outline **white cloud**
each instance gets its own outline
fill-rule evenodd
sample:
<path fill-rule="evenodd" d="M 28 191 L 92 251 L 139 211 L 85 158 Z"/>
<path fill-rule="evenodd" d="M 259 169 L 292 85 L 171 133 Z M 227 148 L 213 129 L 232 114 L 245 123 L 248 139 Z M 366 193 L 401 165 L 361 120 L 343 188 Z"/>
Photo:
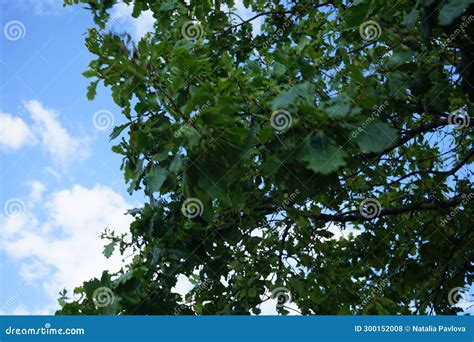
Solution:
<path fill-rule="evenodd" d="M 148 10 L 141 13 L 141 15 L 137 18 L 132 17 L 133 6 L 123 3 L 119 3 L 114 6 L 111 13 L 109 25 L 111 25 L 114 29 L 118 31 L 122 30 L 126 31 L 130 31 L 130 27 L 132 29 L 129 33 L 137 40 L 144 36 L 148 32 L 153 31 L 153 25 L 155 21 L 152 11 Z"/>
<path fill-rule="evenodd" d="M 28 210 L 21 216 L 6 217 L 0 215 L 0 224 L 3 228 L 2 233 L 2 248 L 9 257 L 21 262 L 20 274 L 27 280 L 34 280 L 35 285 L 44 291 L 45 297 L 49 298 L 51 305 L 47 305 L 50 314 L 54 312 L 55 304 L 58 296 L 58 292 L 64 288 L 71 290 L 85 281 L 93 277 L 99 277 L 103 270 L 117 271 L 122 264 L 120 255 L 114 255 L 108 260 L 102 255 L 103 247 L 107 242 L 99 239 L 99 235 L 108 227 L 120 234 L 128 231 L 133 217 L 123 214 L 131 207 L 120 194 L 105 186 L 97 185 L 91 188 L 86 188 L 76 184 L 71 188 L 52 193 L 38 210 L 44 218 L 41 222 L 32 211 L 31 203 L 27 203 Z M 23 302 L 18 304 L 23 306 L 16 309 L 12 306 L 3 310 L 9 313 L 44 311 L 37 308 L 32 308 Z"/>
<path fill-rule="evenodd" d="M 35 100 L 31 100 L 25 105 L 31 116 L 33 122 L 32 130 L 40 137 L 43 147 L 49 152 L 56 163 L 63 165 L 72 159 L 84 159 L 90 154 L 84 140 L 82 140 L 72 137 L 69 132 L 65 129 L 57 119 L 58 115 L 56 112 L 50 109 L 46 109 L 41 103 Z"/>
<path fill-rule="evenodd" d="M 32 203 L 32 204 L 36 204 L 42 200 L 42 196 L 45 190 L 46 190 L 46 186 L 42 183 L 39 181 L 33 181 L 29 183 L 31 190 L 29 197 Z"/>
<path fill-rule="evenodd" d="M 24 108 L 29 112 L 32 122 L 31 126 L 22 118 L 13 116 L 6 113 L 0 113 L 0 151 L 17 150 L 28 145 L 35 145 L 39 141 L 45 150 L 50 153 L 54 163 L 60 166 L 64 166 L 70 161 L 74 159 L 84 159 L 88 157 L 90 153 L 86 139 L 73 137 L 63 126 L 58 119 L 58 113 L 50 109 L 45 108 L 41 103 L 35 100 L 31 100 L 25 104 Z"/>
<path fill-rule="evenodd" d="M 33 145 L 37 143 L 37 141 L 30 129 L 23 119 L 18 117 L 13 117 L 12 115 L 4 113 L 0 113 L 0 150 L 16 150 L 24 146 L 29 145 Z"/>

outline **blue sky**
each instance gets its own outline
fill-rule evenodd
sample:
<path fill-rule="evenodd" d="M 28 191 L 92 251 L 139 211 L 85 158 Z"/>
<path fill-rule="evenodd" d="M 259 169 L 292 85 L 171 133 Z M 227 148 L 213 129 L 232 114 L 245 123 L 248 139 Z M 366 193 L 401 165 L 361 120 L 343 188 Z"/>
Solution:
<path fill-rule="evenodd" d="M 97 99 L 89 102 L 85 97 L 88 80 L 81 75 L 93 57 L 84 46 L 84 31 L 93 25 L 90 14 L 79 6 L 63 9 L 61 0 L 44 0 L 0 1 L 2 34 L 0 38 L 0 219 L 1 234 L 0 257 L 1 276 L 0 283 L 0 314 L 41 314 L 54 312 L 59 289 L 70 288 L 95 275 L 99 275 L 102 269 L 119 267 L 120 258 L 105 259 L 101 254 L 103 243 L 96 238 L 107 226 L 117 231 L 127 231 L 130 218 L 123 214 L 126 210 L 140 204 L 143 200 L 140 194 L 130 197 L 127 193 L 120 168 L 121 158 L 110 151 L 111 145 L 108 136 L 112 128 L 112 121 L 118 125 L 122 120 L 119 109 L 113 102 L 108 89 L 99 89 Z M 144 17 L 137 20 L 129 19 L 129 9 L 123 6 L 116 11 L 119 23 L 137 38 L 150 28 L 151 18 Z"/>

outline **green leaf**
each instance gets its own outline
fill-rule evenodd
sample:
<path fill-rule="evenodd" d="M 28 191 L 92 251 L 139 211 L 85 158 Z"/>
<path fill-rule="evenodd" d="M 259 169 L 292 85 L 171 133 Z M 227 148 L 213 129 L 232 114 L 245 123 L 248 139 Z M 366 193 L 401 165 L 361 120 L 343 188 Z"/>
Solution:
<path fill-rule="evenodd" d="M 290 108 L 301 102 L 306 103 L 313 103 L 314 89 L 314 85 L 306 82 L 289 87 L 283 90 L 271 101 L 271 105 L 273 110 Z"/>
<path fill-rule="evenodd" d="M 188 125 L 186 125 L 181 127 L 182 135 L 187 138 L 188 146 L 190 147 L 197 146 L 201 137 L 198 131 L 192 127 Z"/>
<path fill-rule="evenodd" d="M 112 140 L 118 137 L 122 132 L 122 131 L 130 125 L 130 123 L 126 123 L 126 124 L 114 127 L 114 128 L 111 134 L 110 135 L 110 140 Z"/>
<path fill-rule="evenodd" d="M 88 100 L 92 100 L 95 98 L 96 94 L 96 90 L 99 80 L 98 80 L 90 83 L 87 88 L 87 98 Z"/>
<path fill-rule="evenodd" d="M 103 254 L 106 258 L 110 258 L 114 251 L 116 245 L 116 241 L 112 241 L 104 247 Z"/>
<path fill-rule="evenodd" d="M 162 3 L 159 8 L 159 11 L 169 11 L 175 9 L 177 6 L 177 4 L 172 2 L 168 2 L 166 3 Z"/>
<path fill-rule="evenodd" d="M 274 62 L 273 67 L 274 73 L 276 77 L 280 77 L 281 76 L 286 72 L 286 68 L 285 65 L 278 62 Z"/>
<path fill-rule="evenodd" d="M 324 105 L 325 110 L 327 111 L 330 117 L 335 118 L 342 118 L 347 116 L 351 111 L 353 105 L 350 97 L 345 93 L 343 93 L 328 102 Z"/>
<path fill-rule="evenodd" d="M 440 25 L 444 25 L 445 26 L 449 25 L 459 17 L 460 17 L 463 12 L 472 4 L 474 4 L 474 0 L 448 0 L 440 9 L 438 16 L 438 20 Z"/>
<path fill-rule="evenodd" d="M 364 21 L 368 14 L 369 10 L 370 2 L 366 1 L 364 2 L 354 6 L 349 7 L 345 12 L 344 15 L 344 19 L 346 23 L 349 27 L 352 27 L 360 25 Z"/>
<path fill-rule="evenodd" d="M 133 271 L 129 271 L 125 273 L 124 273 L 118 278 L 115 281 L 114 279 L 114 284 L 117 285 L 123 284 L 132 279 L 134 274 Z"/>
<path fill-rule="evenodd" d="M 409 14 L 405 16 L 404 20 L 402 21 L 402 25 L 410 27 L 415 25 L 419 15 L 419 11 L 415 6 Z"/>
<path fill-rule="evenodd" d="M 161 187 L 166 179 L 167 177 L 167 173 L 165 169 L 157 165 L 153 165 L 148 171 L 146 174 L 147 193 L 151 194 L 155 192 L 159 192 Z"/>
<path fill-rule="evenodd" d="M 181 170 L 183 166 L 183 163 L 182 158 L 180 153 L 176 153 L 169 167 L 169 171 L 175 174 L 178 174 Z"/>
<path fill-rule="evenodd" d="M 317 173 L 320 173 L 325 175 L 335 171 L 340 167 L 346 165 L 344 159 L 347 155 L 347 153 L 337 146 L 333 140 L 322 134 L 316 134 L 307 140 L 302 150 L 299 155 L 299 159 L 308 163 L 307 167 Z"/>
<path fill-rule="evenodd" d="M 366 128 L 356 137 L 356 141 L 359 146 L 364 153 L 369 152 L 379 152 L 389 147 L 396 139 L 398 135 L 398 131 L 385 123 L 376 123 L 370 125 Z"/>

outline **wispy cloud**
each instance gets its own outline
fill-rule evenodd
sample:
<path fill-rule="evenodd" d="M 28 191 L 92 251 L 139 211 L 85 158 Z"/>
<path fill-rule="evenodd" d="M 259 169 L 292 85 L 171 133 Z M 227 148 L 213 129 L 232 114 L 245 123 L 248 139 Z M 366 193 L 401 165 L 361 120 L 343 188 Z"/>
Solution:
<path fill-rule="evenodd" d="M 39 102 L 35 100 L 31 100 L 25 105 L 30 114 L 33 121 L 32 131 L 40 137 L 43 147 L 49 152 L 56 163 L 64 164 L 73 159 L 85 159 L 89 154 L 85 141 L 74 137 L 62 126 L 58 119 L 58 113 L 51 109 L 47 109 Z"/>
<path fill-rule="evenodd" d="M 26 118 L 13 116 L 7 113 L 0 113 L 0 152 L 9 152 L 18 150 L 29 145 L 36 145 L 39 143 L 50 155 L 55 166 L 64 166 L 73 160 L 82 160 L 88 157 L 90 153 L 86 137 L 75 137 L 59 122 L 59 114 L 54 110 L 45 108 L 41 103 L 35 100 L 32 100 L 23 105 L 29 114 L 30 123 L 26 122 Z"/>

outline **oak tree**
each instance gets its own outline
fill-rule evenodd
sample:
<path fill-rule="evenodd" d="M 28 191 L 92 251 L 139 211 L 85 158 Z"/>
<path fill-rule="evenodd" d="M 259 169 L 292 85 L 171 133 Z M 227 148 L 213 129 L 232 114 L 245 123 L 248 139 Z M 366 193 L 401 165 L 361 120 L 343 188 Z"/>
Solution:
<path fill-rule="evenodd" d="M 117 29 L 112 14 L 118 0 L 65 0 L 67 5 L 79 4 L 91 12 L 96 26 L 89 28 L 85 46 L 95 56 L 84 75 L 92 80 L 86 96 L 93 100 L 98 84 L 108 87 L 126 122 L 112 131 L 113 151 L 123 156 L 122 170 L 130 193 L 143 190 L 150 201 L 128 212 L 135 218 L 126 237 L 106 231 L 103 236 L 109 240 L 103 253 L 109 257 L 114 251 L 133 255 L 118 274 L 105 270 L 101 278 L 87 281 L 75 289 L 75 297 L 63 292 L 58 314 L 195 314 L 199 315 L 260 314 L 262 303 L 276 298 L 276 308 L 282 315 L 294 310 L 302 314 L 455 314 L 464 311 L 456 304 L 474 280 L 473 193 L 472 189 L 473 133 L 469 123 L 473 112 L 474 90 L 474 11 L 473 0 L 288 0 L 245 0 L 238 4 L 232 0 L 121 1 L 133 8 L 133 18 L 150 10 L 154 19 L 154 29 L 138 40 Z M 174 288 L 183 275 L 195 286 L 184 295 Z M 250 9 L 253 14 L 243 18 L 236 6 Z"/>

